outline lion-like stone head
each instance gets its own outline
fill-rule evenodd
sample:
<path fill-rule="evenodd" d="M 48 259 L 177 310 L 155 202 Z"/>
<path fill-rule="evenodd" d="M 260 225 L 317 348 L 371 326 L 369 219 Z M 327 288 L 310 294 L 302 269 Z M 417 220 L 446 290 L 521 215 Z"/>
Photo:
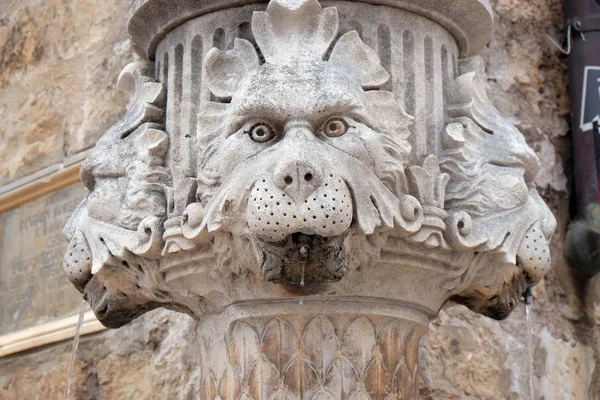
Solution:
<path fill-rule="evenodd" d="M 209 50 L 204 59 L 199 104 L 187 104 L 188 95 L 165 89 L 189 84 L 189 71 L 177 62 L 180 46 L 175 47 L 174 73 L 155 71 L 150 65 L 135 63 L 124 70 L 120 80 L 131 81 L 135 96 L 125 116 L 106 132 L 82 168 L 82 179 L 90 191 L 64 229 L 70 242 L 63 266 L 70 279 L 86 296 L 100 321 L 114 328 L 155 307 L 166 307 L 199 316 L 248 299 L 281 299 L 299 295 L 377 297 L 421 304 L 433 314 L 449 298 L 466 305 L 475 311 L 498 319 L 507 317 L 526 291 L 542 278 L 551 265 L 548 243 L 556 221 L 537 193 L 534 178 L 540 162 L 517 129 L 499 114 L 486 96 L 483 63 L 478 59 L 461 59 L 436 93 L 443 95 L 444 115 L 430 116 L 447 124 L 439 133 L 423 111 L 436 112 L 437 106 L 415 108 L 421 117 L 414 129 L 420 137 L 409 138 L 412 119 L 394 98 L 412 96 L 410 80 L 425 79 L 427 75 L 403 73 L 399 65 L 394 65 L 396 87 L 404 81 L 406 90 L 393 93 L 383 89 L 390 77 L 376 54 L 355 31 L 340 33 L 336 7 L 322 9 L 317 0 L 271 0 L 265 12 L 252 13 L 252 39 L 237 39 L 230 51 Z M 194 140 L 176 124 L 189 117 L 198 137 Z M 362 267 L 337 286 L 317 285 L 337 281 L 358 265 Z M 316 284 L 307 289 L 265 283 Z M 192 68 L 193 85 L 200 80 L 198 68 Z M 188 111 L 201 107 L 196 121 Z M 411 142 L 427 144 L 411 152 Z M 415 60 L 428 61 L 415 53 Z"/>
<path fill-rule="evenodd" d="M 297 266 L 302 265 L 309 281 L 322 282 L 341 279 L 349 262 L 347 251 L 352 238 L 361 238 L 395 228 L 411 233 L 418 229 L 422 212 L 418 202 L 408 195 L 404 169 L 411 148 L 407 140 L 412 117 L 405 113 L 389 91 L 379 90 L 389 78 L 376 53 L 363 43 L 356 31 L 346 33 L 336 41 L 338 30 L 337 9 L 322 9 L 316 0 L 302 2 L 296 10 L 287 2 L 271 1 L 266 12 L 254 13 L 252 24 L 256 45 L 238 38 L 232 50 L 225 52 L 213 48 L 207 56 L 205 67 L 211 91 L 218 101 L 209 104 L 201 117 L 205 127 L 210 125 L 208 114 L 215 114 L 219 121 L 214 132 L 201 140 L 198 194 L 203 219 L 197 230 L 183 226 L 186 237 L 197 238 L 204 232 L 227 232 L 235 237 L 245 237 L 266 279 L 284 282 L 298 281 Z M 197 219 L 198 204 L 188 210 L 185 219 Z"/>

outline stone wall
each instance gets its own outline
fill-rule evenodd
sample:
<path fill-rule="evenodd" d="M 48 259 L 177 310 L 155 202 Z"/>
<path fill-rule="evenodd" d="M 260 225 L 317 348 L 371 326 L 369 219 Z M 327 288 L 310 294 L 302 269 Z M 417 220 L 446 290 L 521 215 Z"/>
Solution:
<path fill-rule="evenodd" d="M 496 105 L 523 133 L 542 161 L 543 169 L 537 179 L 539 189 L 557 217 L 560 226 L 552 241 L 554 268 L 534 290 L 533 320 L 534 382 L 538 399 L 600 399 L 600 368 L 595 367 L 600 357 L 600 305 L 600 283 L 579 281 L 571 272 L 562 257 L 564 236 L 569 219 L 570 171 L 569 105 L 566 90 L 566 67 L 545 35 L 558 39 L 561 33 L 562 13 L 560 0 L 494 0 L 496 22 L 493 40 L 484 52 L 488 73 L 489 95 Z M 121 68 L 135 58 L 125 32 L 128 1 L 118 0 L 5 0 L 0 3 L 0 114 L 0 185 L 5 185 L 89 148 L 123 111 L 127 99 L 114 88 Z M 75 367 L 71 399 L 198 399 L 198 345 L 195 334 L 195 322 L 186 316 L 162 310 L 153 312 L 118 330 L 83 336 Z M 524 307 L 519 308 L 506 322 L 496 322 L 474 314 L 463 307 L 449 304 L 430 326 L 431 332 L 421 345 L 422 399 L 526 399 L 528 391 L 527 333 Z M 62 399 L 72 343 L 61 343 L 0 358 L 0 399 Z"/>
<path fill-rule="evenodd" d="M 0 170 L 0 185 L 32 173 L 92 146 L 105 129 L 117 120 L 127 102 L 126 96 L 116 90 L 116 79 L 121 69 L 134 58 L 124 27 L 127 19 L 128 2 L 116 0 L 103 1 L 101 5 L 92 0 L 9 0 L 0 2 L 0 113 L 2 120 L 0 127 L 0 159 L 2 163 Z"/>

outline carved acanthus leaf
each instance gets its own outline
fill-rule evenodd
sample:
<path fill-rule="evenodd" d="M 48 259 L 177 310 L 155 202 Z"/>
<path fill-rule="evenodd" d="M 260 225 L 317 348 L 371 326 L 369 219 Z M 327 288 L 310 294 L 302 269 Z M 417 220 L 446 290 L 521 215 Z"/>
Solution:
<path fill-rule="evenodd" d="M 324 59 L 338 31 L 339 22 L 337 9 L 333 7 L 323 9 L 317 0 L 304 1 L 286 0 L 278 0 L 270 2 L 265 12 L 257 12 L 253 14 L 252 25 L 254 36 L 266 61 L 273 63 L 287 63 L 299 57 L 311 57 L 315 59 Z"/>
<path fill-rule="evenodd" d="M 348 69 L 348 65 L 353 67 L 349 70 L 359 72 L 360 81 L 364 90 L 372 90 L 381 88 L 390 78 L 389 74 L 380 64 L 379 58 L 374 50 L 367 46 L 361 39 L 357 31 L 352 31 L 343 35 L 336 43 L 329 58 L 329 62 L 337 66 L 341 69 Z"/>
<path fill-rule="evenodd" d="M 435 155 L 430 155 L 425 158 L 422 167 L 418 166 L 413 166 L 409 167 L 409 174 L 411 191 L 423 206 L 431 206 L 444 209 L 446 189 L 447 184 L 449 179 L 449 175 L 440 171 L 439 163 Z"/>
<path fill-rule="evenodd" d="M 446 248 L 448 247 L 443 235 L 446 229 L 445 222 L 447 215 L 444 209 L 445 205 L 446 186 L 449 180 L 449 175 L 440 171 L 439 161 L 435 155 L 428 155 L 423 162 L 423 166 L 412 166 L 408 168 L 408 174 L 410 191 L 418 200 L 423 207 L 424 219 L 421 229 L 409 238 L 415 242 L 422 243 L 427 247 L 432 248 L 439 247 Z"/>
<path fill-rule="evenodd" d="M 313 315 L 306 321 L 301 322 L 293 316 L 283 316 L 275 318 L 255 318 L 233 322 L 224 341 L 223 352 L 227 354 L 226 358 L 214 354 L 207 361 L 203 374 L 202 384 L 207 390 L 207 400 L 222 400 L 237 399 L 245 393 L 252 398 L 297 399 L 303 396 L 314 399 L 414 399 L 418 390 L 418 365 L 417 361 L 418 343 L 424 332 L 418 327 L 405 326 L 400 320 L 363 315 L 349 314 L 342 322 L 324 315 Z M 220 342 L 218 338 L 203 337 L 203 341 Z M 214 376 L 221 376 L 220 383 Z"/>

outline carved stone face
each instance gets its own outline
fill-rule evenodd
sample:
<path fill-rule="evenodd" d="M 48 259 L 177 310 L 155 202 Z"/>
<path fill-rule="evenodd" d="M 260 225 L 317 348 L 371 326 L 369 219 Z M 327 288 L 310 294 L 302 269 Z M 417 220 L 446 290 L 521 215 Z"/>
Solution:
<path fill-rule="evenodd" d="M 288 282 L 302 280 L 290 270 L 304 269 L 309 281 L 323 282 L 340 279 L 348 265 L 348 247 L 354 245 L 348 237 L 362 237 L 398 227 L 410 231 L 421 216 L 421 209 L 416 200 L 408 195 L 404 170 L 410 148 L 407 140 L 411 119 L 394 100 L 392 92 L 378 90 L 389 78 L 375 52 L 363 43 L 356 31 L 347 33 L 334 43 L 337 27 L 325 23 L 332 9 L 322 10 L 313 3 L 305 3 L 307 16 L 285 9 L 290 18 L 281 38 L 267 13 L 256 13 L 253 19 L 253 29 L 259 50 L 246 41 L 237 39 L 233 50 L 224 53 L 214 49 L 207 56 L 206 66 L 211 92 L 226 103 L 221 115 L 224 122 L 214 133 L 200 142 L 198 197 L 205 211 L 203 223 L 209 233 L 222 230 L 235 236 L 248 238 L 263 275 L 269 280 Z M 396 115 L 379 118 L 378 109 L 396 109 Z M 304 41 L 285 42 L 285 35 L 304 35 Z"/>
<path fill-rule="evenodd" d="M 279 273 L 267 274 L 265 264 L 277 247 L 289 242 L 292 248 L 281 260 L 288 258 L 302 239 L 310 252 L 320 256 L 309 257 L 314 269 L 336 270 L 327 280 L 338 279 L 348 263 L 342 239 L 351 227 L 359 228 L 363 234 L 372 234 L 379 228 L 394 228 L 394 220 L 404 220 L 399 203 L 406 185 L 403 170 L 409 145 L 396 134 L 383 129 L 373 110 L 374 105 L 389 92 L 382 92 L 371 96 L 363 90 L 359 76 L 351 74 L 331 62 L 322 60 L 291 60 L 296 62 L 281 65 L 266 63 L 245 78 L 232 98 L 226 127 L 207 139 L 200 164 L 202 171 L 214 173 L 221 186 L 214 197 L 206 199 L 209 211 L 205 218 L 208 226 L 233 216 L 225 225 L 228 231 L 251 236 L 259 240 L 258 246 L 266 253 L 260 256 L 268 279 L 285 280 Z M 408 217 L 417 217 L 420 210 L 414 208 L 408 212 Z"/>
<path fill-rule="evenodd" d="M 246 216 L 250 231 L 268 242 L 278 241 L 295 232 L 325 236 L 338 236 L 349 228 L 356 207 L 361 208 L 368 205 L 353 204 L 352 195 L 360 188 L 354 187 L 360 180 L 370 178 L 381 193 L 372 193 L 386 202 L 385 196 L 391 194 L 375 175 L 383 156 L 375 153 L 382 145 L 383 132 L 378 132 L 373 125 L 368 103 L 360 86 L 349 77 L 344 77 L 341 72 L 328 70 L 325 62 L 307 67 L 319 70 L 306 75 L 309 79 L 297 79 L 298 71 L 291 66 L 286 66 L 278 71 L 288 79 L 280 79 L 267 67 L 253 78 L 242 92 L 234 98 L 232 106 L 234 118 L 225 134 L 219 158 L 207 160 L 205 167 L 216 168 L 227 184 L 237 186 L 235 180 L 243 180 L 246 187 L 252 186 L 248 199 Z M 402 144 L 398 143 L 398 152 L 406 151 Z"/>

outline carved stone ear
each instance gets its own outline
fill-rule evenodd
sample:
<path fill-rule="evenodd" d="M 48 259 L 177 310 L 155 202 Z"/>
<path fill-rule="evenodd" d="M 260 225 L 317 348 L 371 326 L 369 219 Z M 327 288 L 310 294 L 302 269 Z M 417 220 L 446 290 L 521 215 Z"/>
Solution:
<path fill-rule="evenodd" d="M 151 126 L 145 125 L 137 129 L 132 135 L 138 155 L 144 162 L 151 166 L 161 166 L 163 163 L 168 151 L 169 143 L 168 137 L 166 133 L 158 129 L 155 129 Z"/>
<path fill-rule="evenodd" d="M 383 90 L 373 90 L 365 92 L 365 95 L 369 102 L 370 107 L 370 111 L 374 117 L 374 121 L 388 131 L 393 133 L 403 140 L 407 140 L 410 135 L 409 127 L 414 123 L 414 117 L 406 113 L 401 105 L 396 101 L 392 92 Z M 407 141 L 407 153 L 410 153 L 410 146 Z"/>
<path fill-rule="evenodd" d="M 352 31 L 343 35 L 336 44 L 331 54 L 329 61 L 346 69 L 351 65 L 355 70 L 360 72 L 362 86 L 364 90 L 380 89 L 389 79 L 389 74 L 380 64 L 379 58 L 375 51 L 363 43 L 357 31 Z"/>
<path fill-rule="evenodd" d="M 286 62 L 292 53 L 295 57 L 302 55 L 324 58 L 336 35 L 339 23 L 337 9 L 333 8 L 323 9 L 317 0 L 274 0 L 269 3 L 266 11 L 253 13 L 252 28 L 254 36 L 266 60 L 270 62 Z"/>
<path fill-rule="evenodd" d="M 208 80 L 208 86 L 214 96 L 222 100 L 230 100 L 235 92 L 239 89 L 241 83 L 248 74 L 259 66 L 259 59 L 256 51 L 253 45 L 247 40 L 237 38 L 233 50 L 223 52 L 215 47 L 208 52 L 205 66 Z"/>
<path fill-rule="evenodd" d="M 227 129 L 226 123 L 227 123 L 228 110 L 229 104 L 213 102 L 207 102 L 197 115 L 199 129 L 204 132 L 211 134 L 222 128 Z"/>

